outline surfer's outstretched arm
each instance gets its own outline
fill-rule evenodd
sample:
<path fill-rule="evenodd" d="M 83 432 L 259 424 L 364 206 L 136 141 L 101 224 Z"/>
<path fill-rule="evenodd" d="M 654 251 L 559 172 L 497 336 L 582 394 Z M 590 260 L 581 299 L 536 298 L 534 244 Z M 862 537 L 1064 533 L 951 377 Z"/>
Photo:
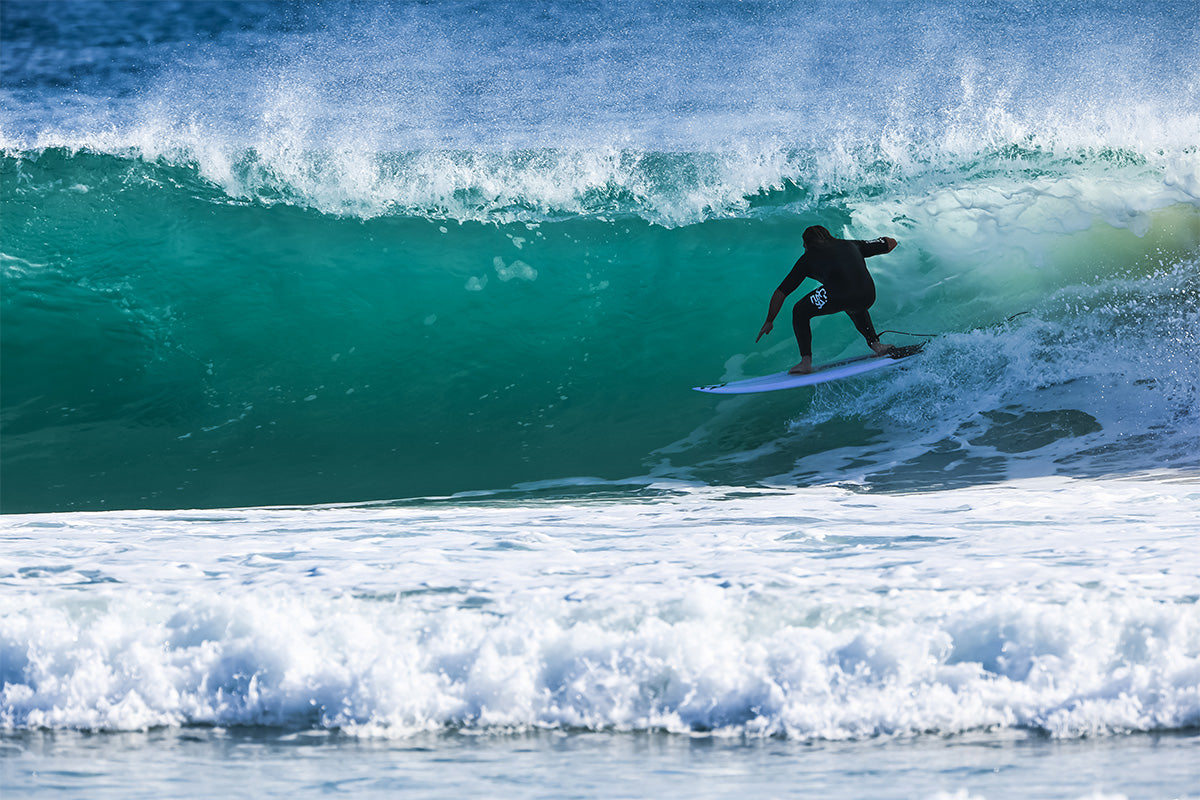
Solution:
<path fill-rule="evenodd" d="M 781 308 L 787 296 L 778 289 L 772 294 L 766 319 L 756 339 L 757 343 L 763 336 L 770 333 L 773 328 L 773 323 Z"/>
<path fill-rule="evenodd" d="M 865 257 L 869 257 L 889 253 L 896 248 L 898 241 L 891 237 L 883 236 L 876 239 L 867 241 L 856 241 L 854 242 L 858 247 L 861 254 Z"/>

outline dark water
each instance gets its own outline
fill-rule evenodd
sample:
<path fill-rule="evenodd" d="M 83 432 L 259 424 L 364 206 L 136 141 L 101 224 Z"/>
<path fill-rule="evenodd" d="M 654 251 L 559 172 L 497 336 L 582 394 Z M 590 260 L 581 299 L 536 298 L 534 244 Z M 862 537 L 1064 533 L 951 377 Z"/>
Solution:
<path fill-rule="evenodd" d="M 774 797 L 927 798 L 1036 796 L 1044 798 L 1117 797 L 1168 797 L 1199 776 L 1188 760 L 1197 745 L 1195 736 L 1144 736 L 1129 740 L 1055 742 L 1021 737 L 1005 741 L 973 736 L 955 742 L 901 741 L 799 744 L 778 741 L 742 742 L 649 735 L 543 734 L 486 737 L 432 736 L 393 742 L 347 740 L 343 737 L 295 737 L 250 729 L 91 736 L 76 734 L 23 734 L 1 738 L 0 768 L 13 797 L 37 796 L 45 792 L 82 791 L 93 797 L 157 797 L 147 783 L 180 797 L 209 796 L 217 790 L 236 794 L 252 784 L 260 797 L 288 797 L 300 793 L 352 793 L 358 797 L 441 797 L 502 791 L 510 797 L 631 797 L 682 793 L 699 798 L 729 797 L 752 789 Z M 1112 756 L 1137 757 L 1139 769 L 1133 771 Z M 568 771 L 547 770 L 554 762 L 571 765 Z M 107 759 L 98 771 L 96 757 Z"/>

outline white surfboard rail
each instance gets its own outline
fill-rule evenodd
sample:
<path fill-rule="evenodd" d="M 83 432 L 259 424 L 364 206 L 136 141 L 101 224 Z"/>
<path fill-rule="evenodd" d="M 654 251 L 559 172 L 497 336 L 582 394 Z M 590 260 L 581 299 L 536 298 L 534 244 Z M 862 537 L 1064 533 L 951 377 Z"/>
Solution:
<path fill-rule="evenodd" d="M 842 379 L 901 364 L 905 358 L 920 351 L 924 344 L 898 348 L 899 355 L 890 354 L 880 355 L 871 354 L 817 366 L 808 374 L 791 374 L 785 371 L 763 376 L 692 388 L 696 391 L 717 394 L 744 394 L 766 392 L 813 385 Z"/>

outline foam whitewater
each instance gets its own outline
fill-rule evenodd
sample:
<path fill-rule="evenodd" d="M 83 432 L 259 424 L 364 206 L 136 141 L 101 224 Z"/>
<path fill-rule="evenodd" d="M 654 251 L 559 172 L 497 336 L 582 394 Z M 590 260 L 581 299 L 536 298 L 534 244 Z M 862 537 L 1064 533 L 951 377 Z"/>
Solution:
<path fill-rule="evenodd" d="M 1194 481 L 1078 480 L 1056 478 L 886 498 L 833 488 L 739 493 L 665 484 L 640 498 L 510 503 L 497 498 L 363 507 L 249 511 L 43 515 L 6 518 L 3 578 L 13 605 L 0 621 L 0 725 L 8 729 L 136 730 L 177 725 L 246 725 L 391 737 L 436 730 L 493 731 L 550 730 L 643 731 L 817 740 L 1012 729 L 1064 738 L 1200 727 L 1200 621 L 1192 582 L 1200 564 L 1193 534 L 1198 485 Z"/>

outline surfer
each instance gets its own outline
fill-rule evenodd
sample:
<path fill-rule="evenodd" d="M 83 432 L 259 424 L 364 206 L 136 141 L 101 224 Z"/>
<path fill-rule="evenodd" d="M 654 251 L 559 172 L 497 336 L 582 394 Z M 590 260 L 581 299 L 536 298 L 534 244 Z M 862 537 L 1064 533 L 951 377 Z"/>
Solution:
<path fill-rule="evenodd" d="M 822 284 L 797 302 L 793 310 L 793 327 L 802 359 L 788 371 L 792 374 L 806 374 L 812 372 L 812 349 L 811 318 L 845 311 L 876 355 L 882 355 L 893 349 L 891 345 L 881 343 L 867 311 L 877 298 L 874 283 L 866 267 L 864 258 L 890 252 L 897 246 L 897 241 L 889 236 L 867 241 L 835 239 L 823 226 L 810 226 L 802 233 L 805 251 L 772 295 L 766 319 L 755 342 L 773 330 L 773 323 L 785 300 L 806 278 L 812 278 Z"/>

